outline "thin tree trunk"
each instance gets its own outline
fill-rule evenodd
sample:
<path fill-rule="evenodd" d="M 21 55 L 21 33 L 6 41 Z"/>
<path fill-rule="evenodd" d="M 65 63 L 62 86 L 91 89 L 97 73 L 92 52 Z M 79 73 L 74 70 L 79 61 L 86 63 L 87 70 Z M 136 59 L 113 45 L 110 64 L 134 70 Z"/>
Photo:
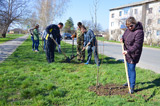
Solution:
<path fill-rule="evenodd" d="M 8 30 L 9 25 L 6 25 L 3 30 L 2 33 L 2 37 L 5 38 L 6 36 L 6 34 Z"/>

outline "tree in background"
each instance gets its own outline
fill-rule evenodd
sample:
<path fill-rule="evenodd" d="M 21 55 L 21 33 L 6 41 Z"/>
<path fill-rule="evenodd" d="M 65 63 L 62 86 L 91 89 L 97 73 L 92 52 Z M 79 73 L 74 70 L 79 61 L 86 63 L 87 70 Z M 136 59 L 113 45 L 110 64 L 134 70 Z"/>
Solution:
<path fill-rule="evenodd" d="M 60 17 L 62 16 L 64 11 L 66 7 L 68 2 L 70 1 L 68 0 L 38 0 L 38 1 L 37 3 L 36 1 L 36 7 L 38 14 L 38 22 L 40 26 L 42 29 L 43 30 L 45 29 L 47 25 L 52 24 L 55 20 L 55 19 Z M 38 3 L 38 5 L 37 4 Z"/>
<path fill-rule="evenodd" d="M 94 24 L 92 21 L 86 20 L 82 20 L 82 24 L 88 29 L 92 29 L 96 35 L 97 34 L 100 33 L 102 30 L 102 28 L 100 24 L 98 24 L 96 25 L 96 29 L 95 31 Z"/>
<path fill-rule="evenodd" d="M 72 34 L 73 33 L 75 28 L 74 29 L 74 24 L 72 18 L 71 17 L 66 21 L 64 29 L 65 31 L 65 33 L 71 33 Z"/>
<path fill-rule="evenodd" d="M 21 29 L 27 29 L 35 27 L 35 24 L 39 23 L 38 22 L 38 18 L 36 12 L 32 12 L 34 13 L 29 14 L 28 18 L 27 16 L 26 19 L 22 20 L 20 24 L 21 25 Z"/>
<path fill-rule="evenodd" d="M 100 1 L 101 0 L 93 0 L 93 12 L 90 12 L 92 21 L 92 28 L 95 34 L 98 34 L 100 29 L 101 29 L 101 27 L 99 23 L 98 25 L 97 18 L 98 5 Z"/>
<path fill-rule="evenodd" d="M 27 10 L 28 12 L 27 7 L 28 7 L 27 5 L 29 1 L 30 0 L 0 0 L 0 31 L 2 35 L 2 37 L 6 37 L 6 34 L 8 30 L 8 27 L 14 22 L 18 21 L 23 18 L 24 15 L 25 17 Z"/>
<path fill-rule="evenodd" d="M 92 21 L 86 20 L 82 20 L 82 24 L 88 29 L 92 29 L 93 28 L 92 24 L 93 26 Z"/>

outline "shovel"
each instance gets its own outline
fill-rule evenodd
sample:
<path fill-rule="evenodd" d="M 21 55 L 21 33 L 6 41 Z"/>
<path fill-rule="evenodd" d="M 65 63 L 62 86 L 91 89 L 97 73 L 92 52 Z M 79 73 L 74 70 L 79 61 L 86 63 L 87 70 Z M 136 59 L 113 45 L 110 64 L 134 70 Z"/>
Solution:
<path fill-rule="evenodd" d="M 57 42 L 56 42 L 54 38 L 51 38 L 57 46 L 62 53 L 65 57 L 67 62 L 68 62 L 69 64 L 71 59 L 68 57 L 66 55 L 62 50 L 63 49 L 59 48 L 59 46 Z"/>
<path fill-rule="evenodd" d="M 78 56 L 78 54 L 74 55 L 72 55 L 70 59 L 71 60 Z M 88 44 L 84 47 L 86 48 L 90 45 Z M 80 54 L 85 50 L 82 49 L 80 53 Z"/>
<path fill-rule="evenodd" d="M 125 55 L 123 55 L 125 67 L 126 74 L 128 86 L 129 92 L 131 95 L 131 91 L 130 84 L 128 74 L 128 69 L 126 59 Z M 121 43 L 122 47 L 122 53 L 124 50 L 124 43 Z"/>
<path fill-rule="evenodd" d="M 74 38 L 72 38 L 72 53 L 71 57 L 72 57 L 76 56 L 73 54 L 74 46 Z"/>

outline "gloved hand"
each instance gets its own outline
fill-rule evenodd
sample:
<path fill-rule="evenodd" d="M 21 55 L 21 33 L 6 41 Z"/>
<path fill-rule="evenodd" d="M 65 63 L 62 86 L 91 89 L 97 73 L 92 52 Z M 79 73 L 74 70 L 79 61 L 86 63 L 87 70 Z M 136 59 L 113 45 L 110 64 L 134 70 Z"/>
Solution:
<path fill-rule="evenodd" d="M 61 46 L 59 45 L 58 46 L 61 50 Z"/>
<path fill-rule="evenodd" d="M 62 46 L 58 45 L 58 53 L 61 53 L 61 47 Z"/>
<path fill-rule="evenodd" d="M 53 38 L 53 36 L 54 35 L 50 34 L 50 38 Z"/>

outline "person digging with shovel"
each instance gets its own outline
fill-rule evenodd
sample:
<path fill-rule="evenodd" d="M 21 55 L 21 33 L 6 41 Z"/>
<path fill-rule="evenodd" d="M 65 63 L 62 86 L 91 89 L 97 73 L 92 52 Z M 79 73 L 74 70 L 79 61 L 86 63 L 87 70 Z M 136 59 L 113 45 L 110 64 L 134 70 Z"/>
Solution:
<path fill-rule="evenodd" d="M 121 42 L 125 43 L 124 44 L 124 49 L 123 54 L 124 54 L 126 58 L 128 71 L 129 81 L 130 86 L 131 90 L 130 93 L 133 94 L 134 92 L 135 83 L 136 79 L 136 72 L 135 68 L 137 63 L 139 62 L 141 55 L 143 46 L 144 36 L 143 27 L 141 23 L 142 22 L 137 22 L 134 17 L 129 17 L 126 21 L 126 25 L 128 29 L 125 31 L 122 37 Z M 122 86 L 128 86 L 128 83 L 127 83 Z"/>
<path fill-rule="evenodd" d="M 60 30 L 61 29 L 63 28 L 63 23 L 59 23 L 58 25 L 52 24 L 46 27 L 46 32 L 48 33 L 45 39 L 46 39 L 46 54 L 48 63 L 50 63 L 54 62 L 54 53 L 56 46 L 56 44 L 58 42 L 57 46 L 58 44 L 59 47 L 57 48 L 60 48 Z M 57 42 L 55 42 L 56 40 Z"/>
<path fill-rule="evenodd" d="M 86 45 L 88 45 L 87 48 L 88 53 L 87 62 L 85 63 L 86 65 L 90 64 L 92 56 L 92 51 L 94 54 L 95 64 L 96 62 L 97 66 L 100 66 L 100 63 L 97 50 L 97 45 L 98 47 L 97 43 L 96 38 L 92 30 L 90 28 L 88 31 L 84 25 L 82 25 L 81 30 L 82 34 L 84 34 L 84 46 L 82 50 L 85 50 L 86 49 Z"/>
<path fill-rule="evenodd" d="M 81 31 L 81 28 L 82 24 L 83 23 L 79 22 L 77 24 L 78 27 L 76 31 L 72 36 L 73 40 L 76 36 L 77 40 L 77 60 L 81 62 L 82 64 L 84 62 L 85 58 L 85 51 L 82 51 L 84 43 L 84 36 Z"/>

